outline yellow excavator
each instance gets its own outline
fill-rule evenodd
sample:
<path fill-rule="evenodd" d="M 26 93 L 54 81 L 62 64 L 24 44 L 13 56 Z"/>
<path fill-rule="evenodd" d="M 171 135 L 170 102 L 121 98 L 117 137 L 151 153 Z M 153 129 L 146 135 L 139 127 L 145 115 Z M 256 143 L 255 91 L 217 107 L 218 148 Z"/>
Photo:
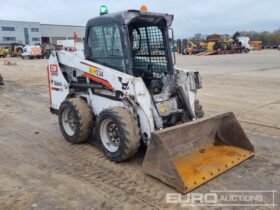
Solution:
<path fill-rule="evenodd" d="M 183 39 L 183 54 L 195 54 L 205 51 L 207 48 L 207 43 L 205 42 L 199 42 L 195 43 L 191 40 Z"/>
<path fill-rule="evenodd" d="M 4 57 L 4 52 L 2 48 L 0 46 L 0 58 L 3 57 Z"/>
<path fill-rule="evenodd" d="M 0 47 L 0 59 L 2 56 L 2 58 L 6 57 L 8 53 L 6 51 L 4 48 Z"/>
<path fill-rule="evenodd" d="M 24 45 L 19 43 L 13 43 L 9 45 L 8 50 L 11 57 L 18 57 L 22 54 Z"/>

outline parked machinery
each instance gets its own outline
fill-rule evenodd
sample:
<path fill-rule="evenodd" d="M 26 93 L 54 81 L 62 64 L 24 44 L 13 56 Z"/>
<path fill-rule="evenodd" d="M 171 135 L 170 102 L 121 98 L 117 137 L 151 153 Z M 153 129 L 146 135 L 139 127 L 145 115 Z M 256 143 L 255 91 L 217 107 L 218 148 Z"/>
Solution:
<path fill-rule="evenodd" d="M 177 53 L 181 54 L 182 52 L 182 40 L 181 39 L 177 39 L 176 44 L 176 49 Z"/>
<path fill-rule="evenodd" d="M 6 57 L 5 56 L 4 51 L 2 47 L 0 47 L 0 58 Z"/>
<path fill-rule="evenodd" d="M 21 56 L 21 53 L 22 55 L 24 45 L 20 43 L 13 43 L 9 45 L 9 53 L 11 57 L 16 57 Z"/>

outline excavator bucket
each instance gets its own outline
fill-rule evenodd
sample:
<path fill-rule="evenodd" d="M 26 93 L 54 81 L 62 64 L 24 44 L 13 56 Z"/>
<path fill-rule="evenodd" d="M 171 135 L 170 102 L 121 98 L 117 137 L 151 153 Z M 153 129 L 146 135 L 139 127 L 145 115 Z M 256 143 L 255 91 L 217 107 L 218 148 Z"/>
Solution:
<path fill-rule="evenodd" d="M 185 193 L 190 191 L 240 163 L 253 155 L 254 149 L 248 138 L 233 113 L 229 112 L 209 118 L 204 119 L 182 124 L 152 133 L 152 138 L 149 144 L 143 164 L 144 172 L 175 188 L 180 192 Z"/>

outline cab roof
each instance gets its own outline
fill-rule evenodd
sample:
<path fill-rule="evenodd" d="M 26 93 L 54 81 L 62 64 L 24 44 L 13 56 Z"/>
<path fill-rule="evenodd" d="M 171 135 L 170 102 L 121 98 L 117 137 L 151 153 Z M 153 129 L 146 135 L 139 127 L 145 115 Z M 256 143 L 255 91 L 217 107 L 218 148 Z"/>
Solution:
<path fill-rule="evenodd" d="M 139 10 L 128 10 L 120 12 L 107 14 L 96 17 L 91 19 L 87 22 L 87 26 L 103 24 L 110 23 L 116 23 L 122 25 L 127 25 L 135 21 L 135 20 L 139 21 L 144 20 L 142 21 L 147 21 L 151 23 L 157 23 L 165 19 L 167 27 L 170 27 L 173 21 L 173 15 L 160 13 L 147 12 L 143 12 Z"/>

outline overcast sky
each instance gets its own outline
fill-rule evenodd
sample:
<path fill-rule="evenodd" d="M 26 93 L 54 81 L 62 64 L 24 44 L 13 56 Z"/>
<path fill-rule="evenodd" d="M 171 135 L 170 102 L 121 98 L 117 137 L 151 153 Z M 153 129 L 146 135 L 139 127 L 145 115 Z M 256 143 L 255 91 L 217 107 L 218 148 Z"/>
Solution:
<path fill-rule="evenodd" d="M 232 34 L 236 31 L 247 30 L 263 31 L 266 30 L 271 31 L 280 28 L 280 0 L 24 0 L 0 0 L 1 5 L 0 14 L 0 19 L 7 20 L 35 21 L 43 23 L 56 24 L 85 25 L 88 19 L 99 15 L 99 7 L 103 4 L 108 6 L 110 13 L 128 9 L 139 9 L 142 4 L 146 5 L 149 11 L 167 13 L 176 15 L 172 27 L 174 28 L 176 38 L 182 38 L 189 37 L 197 33 L 207 34 L 216 33 L 227 33 Z"/>

